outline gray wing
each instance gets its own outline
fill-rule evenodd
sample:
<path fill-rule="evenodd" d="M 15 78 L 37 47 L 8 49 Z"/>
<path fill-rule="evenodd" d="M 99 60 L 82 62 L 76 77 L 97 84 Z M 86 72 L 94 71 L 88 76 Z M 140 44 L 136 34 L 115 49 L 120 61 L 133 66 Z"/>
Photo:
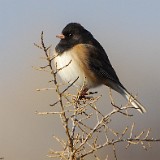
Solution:
<path fill-rule="evenodd" d="M 93 71 L 94 71 L 94 72 L 98 79 L 99 78 L 100 78 L 105 81 L 105 80 L 109 79 L 108 80 L 114 81 L 113 82 L 118 84 L 123 87 L 123 85 L 121 84 L 117 75 L 108 58 L 107 53 L 106 55 L 105 51 L 99 50 L 92 45 L 86 45 L 86 46 L 89 50 L 88 65 L 89 69 Z"/>

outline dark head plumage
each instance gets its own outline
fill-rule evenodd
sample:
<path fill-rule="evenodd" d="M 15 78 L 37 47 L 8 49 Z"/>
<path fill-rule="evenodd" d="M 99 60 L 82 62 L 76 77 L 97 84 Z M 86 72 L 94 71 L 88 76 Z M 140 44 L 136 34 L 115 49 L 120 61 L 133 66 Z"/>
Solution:
<path fill-rule="evenodd" d="M 65 34 L 63 35 L 68 36 L 68 34 L 78 35 L 89 32 L 80 24 L 78 23 L 70 23 L 68 24 L 67 24 L 65 28 L 62 30 L 62 34 Z"/>
<path fill-rule="evenodd" d="M 88 31 L 82 26 L 78 23 L 70 23 L 62 30 L 62 34 L 57 36 L 58 37 L 61 39 L 59 43 L 58 44 L 55 49 L 57 51 L 55 52 L 62 53 L 70 49 L 74 46 L 78 44 L 86 44 L 90 43 L 91 40 L 94 39 L 91 33 Z"/>

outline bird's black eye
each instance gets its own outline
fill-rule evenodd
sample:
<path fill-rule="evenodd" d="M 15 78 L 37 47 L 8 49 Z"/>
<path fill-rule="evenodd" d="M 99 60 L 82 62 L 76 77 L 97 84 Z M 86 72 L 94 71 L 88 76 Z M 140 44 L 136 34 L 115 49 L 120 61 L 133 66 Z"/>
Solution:
<path fill-rule="evenodd" d="M 68 37 L 72 37 L 73 34 L 72 33 L 68 33 L 67 36 Z"/>
<path fill-rule="evenodd" d="M 67 32 L 69 33 L 65 33 L 65 36 L 68 37 L 70 37 L 74 34 Z"/>

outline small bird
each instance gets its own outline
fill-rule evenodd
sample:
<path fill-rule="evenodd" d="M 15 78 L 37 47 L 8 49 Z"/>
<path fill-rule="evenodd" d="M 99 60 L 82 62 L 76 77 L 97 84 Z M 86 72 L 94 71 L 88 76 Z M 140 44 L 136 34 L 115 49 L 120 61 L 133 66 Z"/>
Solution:
<path fill-rule="evenodd" d="M 131 103 L 138 111 L 142 113 L 146 112 L 145 108 L 133 97 L 121 83 L 114 69 L 111 64 L 107 55 L 104 49 L 101 45 L 93 36 L 93 35 L 80 24 L 78 23 L 70 23 L 62 30 L 62 34 L 57 35 L 56 37 L 61 39 L 55 48 L 54 52 L 56 56 L 54 62 L 56 65 L 57 69 L 60 69 L 58 73 L 63 81 L 70 83 L 76 82 L 73 84 L 78 87 L 83 87 L 81 92 L 81 96 L 85 96 L 90 88 L 97 87 L 95 86 L 105 85 L 116 91 L 122 95 L 126 99 L 131 102 Z"/>

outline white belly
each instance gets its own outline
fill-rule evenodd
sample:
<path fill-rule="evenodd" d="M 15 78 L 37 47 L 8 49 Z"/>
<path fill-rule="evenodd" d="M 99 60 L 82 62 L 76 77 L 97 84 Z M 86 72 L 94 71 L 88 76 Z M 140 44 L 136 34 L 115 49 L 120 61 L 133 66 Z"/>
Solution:
<path fill-rule="evenodd" d="M 80 66 L 70 51 L 68 51 L 56 57 L 54 61 L 57 66 L 57 69 L 64 68 L 58 72 L 58 73 L 63 81 L 69 83 L 73 83 L 77 78 L 77 80 L 74 84 L 75 86 L 80 87 L 84 84 L 85 79 L 85 75 L 83 71 L 80 67 Z M 66 66 L 67 65 L 69 66 Z"/>

